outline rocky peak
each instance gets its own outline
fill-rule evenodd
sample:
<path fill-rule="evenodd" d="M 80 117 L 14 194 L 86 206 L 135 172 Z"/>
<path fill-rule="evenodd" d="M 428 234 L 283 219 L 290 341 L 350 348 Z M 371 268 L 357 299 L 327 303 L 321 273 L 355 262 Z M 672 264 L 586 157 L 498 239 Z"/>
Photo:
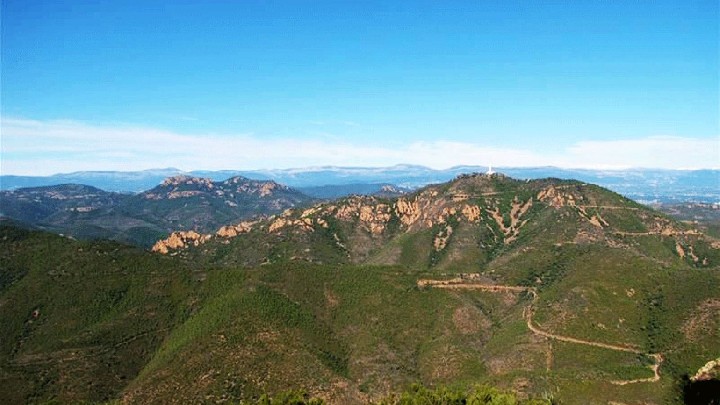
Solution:
<path fill-rule="evenodd" d="M 390 184 L 382 185 L 378 191 L 373 194 L 376 196 L 381 197 L 385 197 L 389 198 L 402 196 L 410 193 L 410 190 L 405 188 L 400 187 Z"/>
<path fill-rule="evenodd" d="M 195 177 L 184 175 L 179 175 L 167 178 L 158 186 L 142 194 L 145 199 L 152 200 L 174 199 L 190 197 L 202 194 L 207 192 L 211 192 L 216 186 L 211 179 Z"/>
<path fill-rule="evenodd" d="M 285 191 L 290 189 L 286 186 L 271 180 L 253 180 L 241 176 L 237 176 L 222 182 L 222 187 L 230 192 L 247 193 L 258 195 L 260 197 L 270 197 L 274 195 L 276 191 Z"/>
<path fill-rule="evenodd" d="M 228 179 L 224 181 L 223 180 L 223 184 L 231 185 L 234 184 L 240 184 L 249 182 L 254 181 L 250 179 L 242 176 L 235 176 Z"/>
<path fill-rule="evenodd" d="M 208 188 L 213 188 L 213 181 L 208 178 L 204 178 L 196 177 L 185 175 L 176 175 L 178 176 L 167 177 L 160 185 L 166 187 L 170 186 L 193 185 L 204 186 Z"/>
<path fill-rule="evenodd" d="M 289 191 L 288 187 L 272 181 L 251 180 L 241 176 L 236 176 L 221 182 L 216 182 L 210 179 L 181 175 L 164 179 L 162 184 L 144 193 L 145 199 L 156 200 L 181 198 L 205 195 L 209 198 L 225 198 L 230 206 L 237 206 L 236 197 L 243 195 L 252 195 L 262 198 L 275 198 L 277 191 Z"/>

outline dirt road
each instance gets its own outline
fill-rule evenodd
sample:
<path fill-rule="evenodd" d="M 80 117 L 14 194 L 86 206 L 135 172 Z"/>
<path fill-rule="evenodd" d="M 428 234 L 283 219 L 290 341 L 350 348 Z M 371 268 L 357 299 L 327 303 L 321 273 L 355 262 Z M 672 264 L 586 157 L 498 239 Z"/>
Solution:
<path fill-rule="evenodd" d="M 420 279 L 416 284 L 420 287 L 427 287 L 444 289 L 459 290 L 463 289 L 472 290 L 478 290 L 492 292 L 510 292 L 517 293 L 526 292 L 530 293 L 533 297 L 530 303 L 523 309 L 523 313 L 528 329 L 535 334 L 547 338 L 569 343 L 585 345 L 604 349 L 644 355 L 652 358 L 655 362 L 650 367 L 654 375 L 648 378 L 628 380 L 614 380 L 609 382 L 616 385 L 625 385 L 634 383 L 649 382 L 656 382 L 660 380 L 659 368 L 663 360 L 662 355 L 658 353 L 652 354 L 648 354 L 634 347 L 626 345 L 617 345 L 560 335 L 541 330 L 533 324 L 532 318 L 534 311 L 534 306 L 539 296 L 536 289 L 532 287 L 500 285 L 468 282 L 468 280 L 461 278 L 456 278 L 445 280 Z"/>

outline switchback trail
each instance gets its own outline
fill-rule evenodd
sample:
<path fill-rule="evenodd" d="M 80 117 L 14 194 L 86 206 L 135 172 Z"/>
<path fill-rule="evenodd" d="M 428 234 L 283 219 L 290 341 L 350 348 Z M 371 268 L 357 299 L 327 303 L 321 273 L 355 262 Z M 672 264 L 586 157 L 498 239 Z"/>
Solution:
<path fill-rule="evenodd" d="M 648 354 L 634 347 L 623 345 L 616 345 L 600 342 L 581 339 L 556 334 L 541 330 L 534 325 L 532 319 L 534 311 L 534 305 L 539 297 L 537 291 L 534 287 L 514 286 L 489 284 L 469 282 L 468 278 L 462 277 L 444 280 L 421 279 L 416 282 L 419 287 L 427 287 L 459 290 L 463 289 L 474 290 L 479 290 L 491 292 L 512 292 L 517 293 L 526 292 L 532 295 L 532 300 L 523 310 L 523 315 L 526 321 L 527 326 L 530 331 L 536 334 L 547 338 L 570 343 L 596 347 L 611 350 L 643 355 L 650 357 L 654 360 L 654 364 L 650 367 L 653 372 L 653 377 L 629 380 L 614 380 L 609 382 L 616 385 L 624 385 L 643 382 L 656 382 L 660 380 L 659 367 L 663 360 L 662 355 L 658 353 L 654 354 Z"/>

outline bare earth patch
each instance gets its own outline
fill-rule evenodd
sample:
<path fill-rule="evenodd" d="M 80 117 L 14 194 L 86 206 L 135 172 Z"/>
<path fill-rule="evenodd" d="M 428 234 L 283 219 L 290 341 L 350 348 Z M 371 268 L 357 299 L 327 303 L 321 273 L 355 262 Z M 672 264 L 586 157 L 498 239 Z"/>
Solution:
<path fill-rule="evenodd" d="M 468 305 L 456 308 L 453 313 L 453 322 L 455 327 L 461 334 L 466 335 L 478 333 L 479 331 L 488 329 L 491 325 L 491 323 L 480 310 L 475 307 Z"/>
<path fill-rule="evenodd" d="M 694 341 L 703 336 L 709 334 L 717 333 L 717 328 L 720 324 L 720 299 L 710 299 L 703 302 L 693 311 L 693 315 L 686 321 L 681 329 L 686 339 L 690 341 Z"/>

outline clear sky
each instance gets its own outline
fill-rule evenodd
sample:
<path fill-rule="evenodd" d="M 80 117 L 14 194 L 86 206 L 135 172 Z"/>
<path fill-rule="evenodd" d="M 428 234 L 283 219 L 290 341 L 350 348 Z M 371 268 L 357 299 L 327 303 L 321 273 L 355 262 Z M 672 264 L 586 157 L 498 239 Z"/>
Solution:
<path fill-rule="evenodd" d="M 185 169 L 240 169 L 343 165 L 383 166 L 399 163 L 422 164 L 438 168 L 464 164 L 522 166 L 720 168 L 718 1 L 641 1 L 244 1 L 2 0 L 2 137 L 0 141 L 1 174 L 46 174 L 79 170 L 135 170 L 170 166 Z"/>

